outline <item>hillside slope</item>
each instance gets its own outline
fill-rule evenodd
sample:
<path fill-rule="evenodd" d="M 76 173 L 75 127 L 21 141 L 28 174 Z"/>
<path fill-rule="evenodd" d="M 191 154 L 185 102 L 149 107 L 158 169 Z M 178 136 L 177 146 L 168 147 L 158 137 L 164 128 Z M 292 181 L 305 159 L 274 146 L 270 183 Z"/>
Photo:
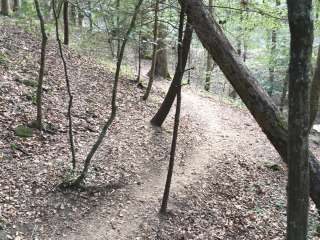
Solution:
<path fill-rule="evenodd" d="M 170 145 L 171 122 L 163 129 L 154 129 L 148 124 L 159 103 L 161 92 L 156 91 L 150 101 L 146 103 L 140 99 L 143 92 L 128 79 L 122 78 L 118 96 L 119 114 L 99 151 L 95 156 L 87 183 L 93 187 L 84 192 L 58 192 L 55 187 L 70 173 L 70 155 L 68 146 L 67 123 L 66 117 L 67 109 L 67 98 L 62 65 L 54 40 L 48 43 L 47 66 L 44 83 L 44 96 L 43 105 L 45 122 L 50 126 L 50 131 L 41 133 L 35 130 L 31 138 L 20 138 L 15 135 L 16 127 L 22 125 L 26 126 L 35 119 L 36 108 L 33 103 L 35 87 L 31 86 L 37 79 L 40 43 L 39 38 L 13 25 L 0 21 L 0 50 L 1 54 L 0 75 L 0 154 L 1 160 L 0 177 L 0 206 L 1 228 L 5 228 L 9 234 L 28 237 L 58 232 L 68 227 L 68 222 L 76 221 L 102 202 L 112 201 L 115 189 L 128 185 L 140 183 L 142 176 L 164 162 L 167 158 Z M 96 64 L 94 60 L 82 57 L 72 51 L 65 49 L 74 99 L 73 116 L 76 147 L 79 166 L 96 138 L 110 111 L 111 89 L 113 81 L 113 74 Z M 191 131 L 192 127 L 198 127 L 197 123 L 193 123 L 185 115 L 182 119 L 182 126 L 185 126 L 180 137 L 185 146 L 180 154 L 191 148 L 195 142 Z"/>
<path fill-rule="evenodd" d="M 158 215 L 163 190 L 170 147 L 173 120 L 171 114 L 162 129 L 151 127 L 149 121 L 159 105 L 168 86 L 168 82 L 156 82 L 150 101 L 145 102 L 140 99 L 143 93 L 129 78 L 121 78 L 118 100 L 119 113 L 95 158 L 87 181 L 88 188 L 84 191 L 60 191 L 55 187 L 71 174 L 67 129 L 67 97 L 62 65 L 54 40 L 49 42 L 47 57 L 47 67 L 44 84 L 44 116 L 48 131 L 41 132 L 35 130 L 31 138 L 21 138 L 15 135 L 15 128 L 20 125 L 26 126 L 35 119 L 34 84 L 37 78 L 40 42 L 38 37 L 12 24 L 0 21 L 0 185 L 0 239 L 136 239 L 283 239 L 285 233 L 286 209 L 286 167 L 248 112 L 225 102 L 214 96 L 206 96 L 195 90 L 184 88 L 182 112 L 177 159 L 168 216 L 162 217 Z M 66 48 L 65 51 L 74 98 L 74 129 L 79 169 L 110 110 L 110 104 L 113 74 L 92 60 Z M 317 239 L 315 230 L 318 226 L 315 209 L 312 205 L 310 223 L 310 239 Z"/>

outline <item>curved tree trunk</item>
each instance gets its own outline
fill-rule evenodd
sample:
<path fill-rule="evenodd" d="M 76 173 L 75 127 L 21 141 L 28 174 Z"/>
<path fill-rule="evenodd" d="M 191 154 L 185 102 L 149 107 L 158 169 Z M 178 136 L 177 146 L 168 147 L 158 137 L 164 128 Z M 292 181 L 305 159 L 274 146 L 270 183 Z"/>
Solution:
<path fill-rule="evenodd" d="M 179 2 L 185 4 L 186 8 L 186 13 L 191 20 L 194 28 L 199 38 L 203 45 L 210 53 L 213 58 L 237 92 L 247 107 L 270 141 L 279 153 L 285 162 L 287 161 L 288 131 L 286 122 L 270 97 L 262 88 L 247 67 L 243 63 L 228 40 L 220 27 L 214 19 L 208 17 L 209 14 L 202 2 L 197 0 L 179 0 Z M 310 195 L 319 210 L 320 208 L 320 164 L 310 151 L 309 161 L 310 173 Z"/>
<path fill-rule="evenodd" d="M 117 64 L 114 81 L 112 92 L 111 107 L 111 112 L 109 118 L 104 125 L 96 141 L 93 145 L 88 154 L 85 160 L 83 169 L 81 173 L 75 181 L 70 183 L 67 187 L 78 187 L 83 182 L 87 175 L 92 159 L 102 142 L 107 132 L 114 120 L 116 116 L 117 110 L 117 97 L 120 74 L 123 57 L 127 42 L 131 33 L 135 26 L 135 22 L 141 6 L 144 0 L 139 0 L 135 7 L 134 13 L 131 20 L 130 24 L 121 45 L 118 57 Z"/>

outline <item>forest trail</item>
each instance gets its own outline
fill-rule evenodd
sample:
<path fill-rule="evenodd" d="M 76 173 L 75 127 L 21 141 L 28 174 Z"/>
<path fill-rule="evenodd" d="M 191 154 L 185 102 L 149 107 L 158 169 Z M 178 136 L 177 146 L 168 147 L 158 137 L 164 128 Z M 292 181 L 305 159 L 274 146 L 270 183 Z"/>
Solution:
<path fill-rule="evenodd" d="M 175 199 L 183 196 L 184 189 L 188 186 L 196 185 L 205 175 L 210 174 L 214 179 L 220 177 L 212 175 L 217 172 L 222 163 L 230 169 L 237 166 L 238 162 L 231 157 L 226 157 L 226 152 L 232 155 L 245 154 L 243 147 L 250 142 L 262 142 L 262 146 L 269 149 L 270 153 L 266 154 L 265 158 L 260 158 L 261 162 L 265 161 L 271 153 L 276 159 L 276 153 L 269 144 L 265 145 L 267 141 L 262 134 L 255 134 L 258 130 L 256 125 L 246 111 L 242 111 L 227 104 L 200 95 L 189 88 L 185 88 L 182 97 L 182 116 L 186 114 L 190 115 L 201 125 L 205 127 L 205 131 L 203 132 L 201 144 L 196 147 L 194 151 L 181 158 L 176 158 L 175 168 L 168 209 L 170 211 L 175 209 Z M 82 219 L 80 225 L 67 235 L 64 235 L 64 239 L 143 239 L 138 237 L 140 229 L 148 222 L 159 221 L 159 216 L 158 212 L 161 202 L 167 170 L 168 161 L 164 161 L 159 169 L 158 166 L 142 178 L 142 184 L 130 186 L 126 189 L 129 194 L 116 206 L 109 206 L 106 204 L 93 211 L 88 218 Z M 159 88 L 165 90 L 169 84 L 162 82 L 156 82 L 155 85 Z M 254 155 L 255 150 L 251 151 L 247 149 L 247 155 Z M 226 182 L 224 184 L 231 185 L 233 182 Z M 232 171 L 225 175 L 232 174 Z"/>
<path fill-rule="evenodd" d="M 165 178 L 166 180 L 168 161 L 164 161 L 160 169 L 154 169 L 143 179 L 141 184 L 128 187 L 128 195 L 125 202 L 111 208 L 106 206 L 96 209 L 91 215 L 90 219 L 82 219 L 82 223 L 79 228 L 64 237 L 64 239 L 134 239 L 135 234 L 139 231 L 139 227 L 146 221 L 155 218 L 159 217 L 158 213 L 164 188 Z M 206 172 L 208 168 L 214 167 L 216 163 L 212 157 L 215 143 L 214 140 L 217 135 L 222 134 L 223 128 L 223 119 L 219 119 L 214 105 L 209 103 L 207 99 L 198 95 L 190 90 L 183 94 L 182 115 L 191 115 L 201 123 L 206 128 L 201 145 L 197 146 L 195 151 L 182 159 L 176 158 L 175 170 L 171 190 L 170 199 L 174 198 L 184 187 L 195 182 L 197 178 L 199 178 Z M 165 83 L 157 82 L 156 86 L 164 90 L 169 86 Z M 172 206 L 169 199 L 169 211 Z M 100 213 L 108 213 L 107 215 L 103 214 Z"/>
<path fill-rule="evenodd" d="M 2 24 L 0 30 L 0 40 L 7 59 L 5 65 L 0 65 L 1 88 L 0 101 L 0 121 L 3 129 L 0 133 L 1 167 L 0 172 L 0 202 L 5 202 L 3 212 L 8 227 L 13 226 L 11 236 L 26 236 L 20 239 L 80 239 L 84 240 L 99 239 L 157 239 L 161 240 L 182 239 L 244 239 L 248 240 L 265 239 L 283 239 L 285 234 L 286 210 L 286 167 L 259 127 L 247 110 L 214 95 L 211 95 L 183 86 L 181 124 L 179 132 L 176 161 L 168 208 L 170 213 L 163 219 L 158 214 L 161 202 L 167 170 L 173 125 L 174 108 L 161 129 L 150 126 L 149 121 L 159 106 L 169 85 L 168 81 L 155 81 L 149 100 L 145 102 L 140 99 L 144 91 L 125 75 L 119 84 L 118 115 L 104 142 L 95 157 L 86 183 L 88 187 L 87 191 L 58 191 L 55 186 L 68 177 L 69 159 L 66 117 L 66 101 L 64 75 L 54 42 L 50 42 L 48 49 L 48 66 L 44 98 L 46 122 L 53 125 L 55 132 L 39 134 L 36 130 L 32 138 L 24 139 L 15 136 L 15 126 L 26 125 L 34 119 L 35 107 L 32 101 L 33 87 L 25 84 L 37 76 L 39 54 L 39 40 L 19 28 Z M 82 57 L 72 50 L 65 49 L 74 93 L 74 128 L 80 165 L 98 133 L 110 110 L 109 104 L 113 79 L 112 71 L 97 63 L 94 59 Z M 310 228 L 316 229 L 316 210 L 311 207 Z M 313 144 L 313 149 L 319 149 L 318 145 Z M 143 73 L 149 68 L 144 65 Z"/>

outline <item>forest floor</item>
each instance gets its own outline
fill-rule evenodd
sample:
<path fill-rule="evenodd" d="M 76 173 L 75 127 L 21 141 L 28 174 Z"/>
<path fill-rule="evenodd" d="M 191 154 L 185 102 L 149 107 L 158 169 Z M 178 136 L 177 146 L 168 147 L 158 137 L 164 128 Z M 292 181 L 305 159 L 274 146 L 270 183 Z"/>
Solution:
<path fill-rule="evenodd" d="M 0 239 L 165 239 L 284 239 L 286 223 L 286 167 L 246 109 L 237 107 L 223 99 L 187 87 L 183 89 L 182 112 L 175 169 L 167 216 L 158 215 L 164 186 L 169 156 L 173 123 L 173 111 L 161 129 L 150 126 L 149 121 L 157 109 L 169 85 L 169 81 L 156 81 L 150 98 L 146 103 L 140 99 L 143 93 L 127 76 L 122 76 L 118 98 L 119 111 L 115 121 L 95 157 L 86 182 L 88 189 L 80 191 L 61 191 L 56 188 L 58 184 L 72 176 L 67 131 L 67 99 L 62 65 L 54 41 L 49 43 L 44 89 L 44 113 L 47 130 L 43 132 L 34 130 L 31 138 L 21 138 L 15 135 L 15 128 L 20 125 L 26 126 L 35 119 L 34 86 L 37 77 L 40 41 L 37 37 L 15 26 L 0 21 L 0 177 Z M 110 112 L 110 104 L 113 75 L 90 58 L 81 56 L 71 49 L 65 49 L 74 100 L 73 117 L 79 170 L 82 166 L 83 160 L 99 132 L 100 128 Z M 315 208 L 311 204 L 310 215 L 310 239 L 320 239 L 315 235 L 318 224 Z M 310 145 L 319 158 L 318 141 L 314 140 Z"/>

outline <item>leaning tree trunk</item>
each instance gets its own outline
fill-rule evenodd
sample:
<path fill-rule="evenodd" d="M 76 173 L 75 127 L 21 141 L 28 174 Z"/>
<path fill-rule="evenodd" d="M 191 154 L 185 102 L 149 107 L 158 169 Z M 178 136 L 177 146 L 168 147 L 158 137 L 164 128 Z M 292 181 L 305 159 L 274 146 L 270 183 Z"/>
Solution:
<path fill-rule="evenodd" d="M 185 69 L 188 59 L 192 37 L 192 32 L 194 31 L 186 31 L 182 43 L 182 58 L 181 63 L 183 71 L 176 71 L 173 79 L 169 89 L 166 95 L 164 100 L 161 105 L 159 109 L 153 118 L 152 117 L 151 123 L 156 126 L 161 126 L 166 118 L 168 114 L 175 99 L 177 91 L 176 87 L 179 82 L 181 82 L 185 71 Z"/>
<path fill-rule="evenodd" d="M 309 116 L 310 112 L 309 101 L 310 93 L 309 95 L 312 50 L 313 46 L 313 20 L 311 15 L 312 9 L 312 0 L 288 0 L 288 17 L 291 36 L 289 76 L 289 109 L 288 132 L 288 183 L 287 194 L 288 198 L 287 211 L 287 239 L 294 240 L 307 240 L 308 228 L 309 198 L 309 166 L 308 162 L 309 150 Z"/>
<path fill-rule="evenodd" d="M 1 11 L 0 13 L 5 16 L 8 16 L 10 13 L 10 7 L 9 0 L 1 0 Z"/>
<path fill-rule="evenodd" d="M 174 127 L 170 155 L 169 165 L 164 192 L 161 206 L 160 213 L 165 214 L 167 210 L 167 206 L 169 197 L 170 189 L 173 173 L 174 164 L 175 160 L 175 155 L 177 142 L 180 119 L 181 103 L 181 88 L 182 78 L 180 78 L 178 83 L 175 86 L 177 99 L 176 106 L 176 112 L 175 114 Z M 192 36 L 192 27 L 188 20 L 186 24 L 185 30 L 184 40 L 183 39 L 183 34 L 184 20 L 185 14 L 183 9 L 181 9 L 179 25 L 178 43 L 182 43 L 178 45 L 178 62 L 176 68 L 176 72 L 179 72 L 179 75 L 183 75 L 184 69 L 183 62 L 187 62 L 188 55 L 183 53 L 182 51 L 185 50 L 189 51 L 190 46 L 183 46 L 182 42 L 190 45 Z M 191 38 L 186 41 L 185 38 Z M 183 59 L 184 56 L 187 59 Z"/>
<path fill-rule="evenodd" d="M 207 49 L 226 77 L 235 89 L 247 107 L 270 141 L 279 153 L 285 162 L 287 161 L 287 155 L 288 133 L 286 122 L 272 100 L 259 84 L 253 75 L 241 60 L 228 40 L 220 27 L 215 20 L 211 18 L 202 1 L 194 0 L 179 0 L 179 2 L 185 4 L 187 14 L 190 19 L 197 34 L 204 47 Z M 310 172 L 310 196 L 315 203 L 318 209 L 320 209 L 320 166 L 314 155 L 310 152 L 309 160 Z"/>

